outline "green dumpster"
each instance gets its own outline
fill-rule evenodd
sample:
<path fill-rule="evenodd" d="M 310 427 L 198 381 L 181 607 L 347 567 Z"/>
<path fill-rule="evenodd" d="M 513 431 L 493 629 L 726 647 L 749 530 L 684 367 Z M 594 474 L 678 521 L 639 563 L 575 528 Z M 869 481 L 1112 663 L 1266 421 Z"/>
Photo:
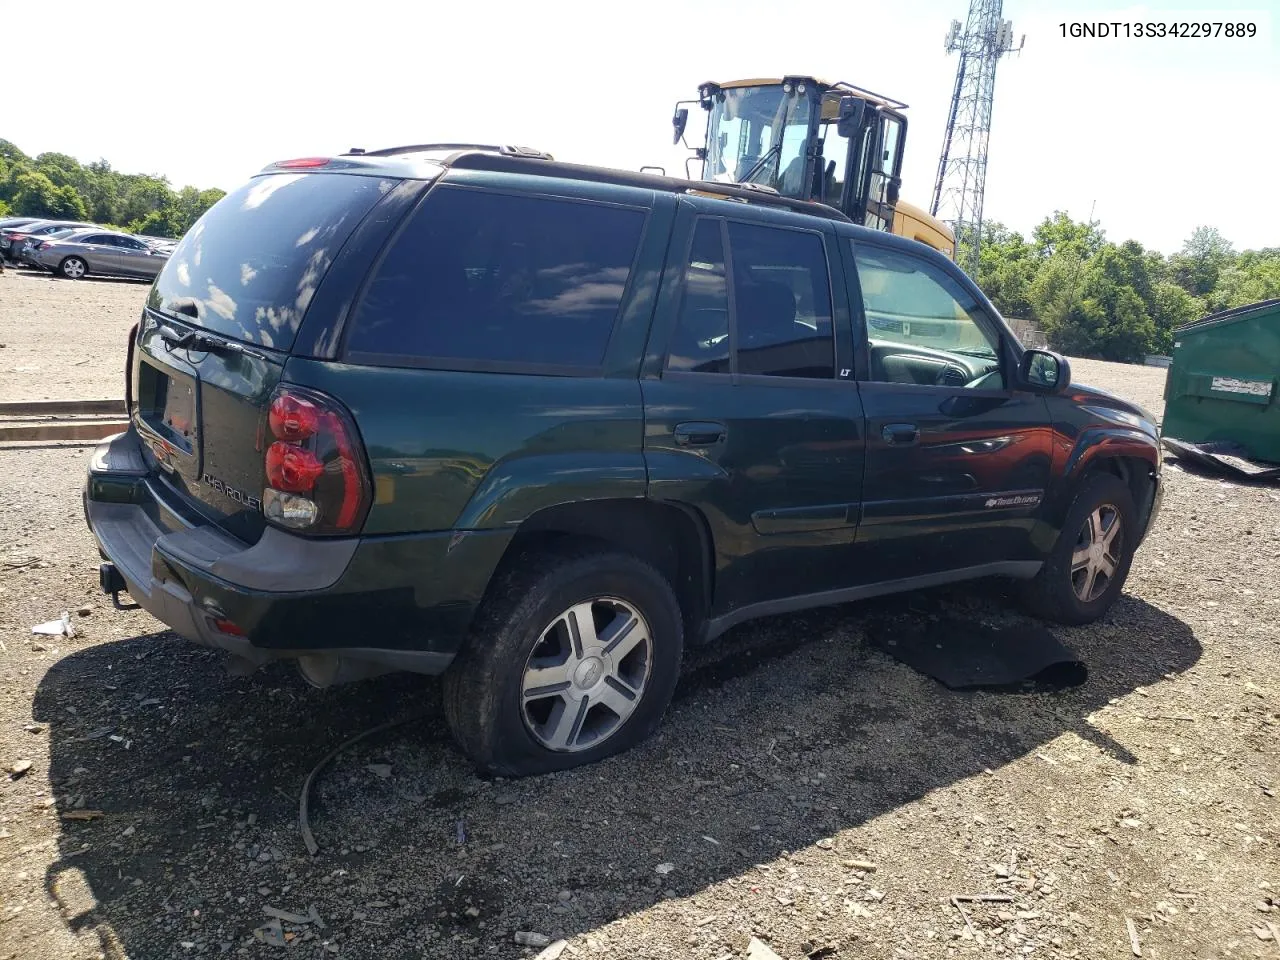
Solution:
<path fill-rule="evenodd" d="M 1168 447 L 1179 454 L 1202 455 L 1280 465 L 1280 298 L 1226 310 L 1177 329 L 1165 390 L 1165 410 L 1162 429 Z M 1227 463 L 1221 465 L 1239 469 L 1241 464 Z"/>

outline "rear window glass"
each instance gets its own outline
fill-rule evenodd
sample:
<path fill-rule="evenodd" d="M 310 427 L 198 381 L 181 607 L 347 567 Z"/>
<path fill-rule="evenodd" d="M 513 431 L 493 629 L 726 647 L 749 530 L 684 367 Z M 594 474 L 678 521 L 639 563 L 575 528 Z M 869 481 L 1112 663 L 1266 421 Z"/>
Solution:
<path fill-rule="evenodd" d="M 436 187 L 417 210 L 377 268 L 353 320 L 346 347 L 351 353 L 448 361 L 511 362 L 571 366 L 595 366 L 601 363 L 624 293 L 645 221 L 644 211 L 588 202 L 494 193 L 462 188 Z"/>
<path fill-rule="evenodd" d="M 290 349 L 302 318 L 320 282 L 341 246 L 376 202 L 395 185 L 396 180 L 352 175 L 314 174 L 274 174 L 255 178 L 219 201 L 204 214 L 177 245 L 152 289 L 148 305 L 190 322 L 193 308 L 200 326 L 237 339 L 283 350 Z"/>

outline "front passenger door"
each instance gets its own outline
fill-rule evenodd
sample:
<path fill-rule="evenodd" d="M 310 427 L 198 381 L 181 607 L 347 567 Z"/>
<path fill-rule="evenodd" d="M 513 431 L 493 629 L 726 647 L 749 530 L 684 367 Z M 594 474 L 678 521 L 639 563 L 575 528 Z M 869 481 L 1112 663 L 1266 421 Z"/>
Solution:
<path fill-rule="evenodd" d="M 1050 418 L 1044 398 L 1013 386 L 1013 353 L 1006 334 L 959 271 L 939 255 L 910 249 L 913 245 L 845 241 L 856 275 L 865 351 L 858 368 L 859 385 L 867 422 L 867 450 L 859 540 L 882 580 L 960 569 L 1038 560 L 1032 537 L 1051 472 L 1053 452 Z"/>

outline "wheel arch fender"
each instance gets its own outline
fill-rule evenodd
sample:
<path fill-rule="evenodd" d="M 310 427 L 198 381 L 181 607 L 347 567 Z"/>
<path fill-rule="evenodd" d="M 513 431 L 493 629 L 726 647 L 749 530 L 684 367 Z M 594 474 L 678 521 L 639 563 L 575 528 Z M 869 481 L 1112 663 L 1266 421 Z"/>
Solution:
<path fill-rule="evenodd" d="M 1139 521 L 1144 531 L 1152 513 L 1162 463 L 1159 441 L 1143 430 L 1115 425 L 1089 427 L 1081 432 L 1067 454 L 1063 467 L 1046 508 L 1045 517 L 1055 536 L 1060 529 L 1077 491 L 1086 477 L 1100 471 L 1116 475 L 1128 485 L 1139 514 Z"/>
<path fill-rule="evenodd" d="M 635 555 L 657 569 L 668 580 L 680 604 L 687 644 L 700 640 L 711 605 L 714 563 L 710 528 L 699 510 L 684 503 L 637 498 L 607 498 L 554 503 L 541 508 L 520 523 L 490 581 L 497 581 L 506 570 L 534 552 L 570 540 L 587 541 Z"/>

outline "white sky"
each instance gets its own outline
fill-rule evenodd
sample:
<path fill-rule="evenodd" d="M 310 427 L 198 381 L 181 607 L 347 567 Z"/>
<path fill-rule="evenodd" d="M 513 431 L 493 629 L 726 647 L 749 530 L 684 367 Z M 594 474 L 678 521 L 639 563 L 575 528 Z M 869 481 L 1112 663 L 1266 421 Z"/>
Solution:
<path fill-rule="evenodd" d="M 59 6 L 55 67 L 35 67 L 21 94 L 10 88 L 0 109 L 0 134 L 27 152 L 61 151 L 87 162 L 103 156 L 118 170 L 163 174 L 174 184 L 231 188 L 268 162 L 288 157 L 420 142 L 465 141 L 517 143 L 546 149 L 561 159 L 631 168 L 654 163 L 681 172 L 684 152 L 670 146 L 670 115 L 675 100 L 694 97 L 700 80 L 803 73 L 847 80 L 910 103 L 903 197 L 924 207 L 930 200 L 956 62 L 942 51 L 948 23 L 965 17 L 966 0 L 904 0 L 840 5 L 757 0 L 614 3 L 565 1 L 432 4 L 367 0 L 328 9 L 320 2 L 174 0 L 109 3 L 68 1 Z M 1134 239 L 1168 254 L 1200 223 L 1215 225 L 1239 248 L 1280 245 L 1280 135 L 1276 104 L 1280 103 L 1280 0 L 1244 0 L 1229 18 L 1259 23 L 1255 39 L 1074 39 L 1061 37 L 1061 21 L 1229 19 L 1225 10 L 1204 15 L 1205 3 L 1164 0 L 1155 8 L 1092 0 L 1005 0 L 1005 14 L 1027 46 L 998 69 L 985 215 L 1024 232 L 1056 208 L 1084 220 L 1092 209 L 1112 240 Z M 12 28 L 26 0 L 0 0 L 0 28 Z M 691 112 L 690 139 L 701 135 L 700 110 Z M 19 50 L 39 51 L 34 34 L 26 33 Z"/>

